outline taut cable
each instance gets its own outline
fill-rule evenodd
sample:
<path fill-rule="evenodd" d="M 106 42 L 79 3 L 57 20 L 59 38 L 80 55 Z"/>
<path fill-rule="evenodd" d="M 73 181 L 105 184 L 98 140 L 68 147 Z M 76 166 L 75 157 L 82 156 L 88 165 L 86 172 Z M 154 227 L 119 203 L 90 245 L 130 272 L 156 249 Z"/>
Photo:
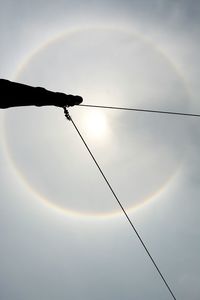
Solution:
<path fill-rule="evenodd" d="M 69 114 L 69 113 L 65 106 L 64 108 L 64 112 L 67 119 L 67 120 L 71 121 L 74 127 L 85 146 L 91 157 L 98 169 L 101 174 L 107 185 L 117 202 L 124 214 L 135 233 L 143 247 L 150 259 L 157 271 L 165 285 L 170 293 L 174 300 L 177 300 L 174 294 L 168 284 L 162 273 L 157 264 L 150 253 L 142 238 L 138 232 L 136 228 L 133 224 L 125 209 L 121 203 L 121 202 L 117 196 L 108 180 L 94 156 L 86 142 L 76 125 L 73 120 Z"/>

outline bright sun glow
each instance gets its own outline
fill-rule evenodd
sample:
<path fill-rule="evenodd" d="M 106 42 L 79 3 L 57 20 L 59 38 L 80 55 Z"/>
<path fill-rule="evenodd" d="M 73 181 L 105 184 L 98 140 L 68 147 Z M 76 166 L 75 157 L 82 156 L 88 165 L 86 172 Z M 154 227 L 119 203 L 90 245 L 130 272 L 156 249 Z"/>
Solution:
<path fill-rule="evenodd" d="M 84 121 L 87 132 L 89 135 L 95 138 L 100 138 L 105 137 L 107 130 L 107 121 L 104 113 L 102 112 L 97 111 L 95 112 L 91 112 L 87 114 L 87 116 Z"/>

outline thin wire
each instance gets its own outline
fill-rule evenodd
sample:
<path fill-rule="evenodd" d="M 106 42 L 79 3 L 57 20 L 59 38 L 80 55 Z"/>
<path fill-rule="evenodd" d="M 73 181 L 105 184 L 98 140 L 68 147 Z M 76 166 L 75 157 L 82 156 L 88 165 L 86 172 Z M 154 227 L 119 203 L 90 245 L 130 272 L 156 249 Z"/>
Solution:
<path fill-rule="evenodd" d="M 149 251 L 143 240 L 137 230 L 135 226 L 134 226 L 127 213 L 116 194 L 101 168 L 90 149 L 82 135 L 71 117 L 65 107 L 64 109 L 66 118 L 71 121 L 78 134 L 85 146 L 90 155 L 101 174 L 106 183 L 110 190 L 120 207 L 128 221 L 138 238 L 146 252 L 153 264 L 160 276 L 164 283 L 174 300 L 176 300 L 176 298 L 174 294 L 168 284 L 162 273 L 156 263 Z"/>
<path fill-rule="evenodd" d="M 86 107 L 101 108 L 106 109 L 123 110 L 128 111 L 145 112 L 150 113 L 165 114 L 172 115 L 185 116 L 196 117 L 200 117 L 200 114 L 185 113 L 181 112 L 164 111 L 160 110 L 152 110 L 148 109 L 132 108 L 121 107 L 109 106 L 93 105 L 87 104 L 89 105 L 83 104 L 79 104 L 79 106 Z"/>

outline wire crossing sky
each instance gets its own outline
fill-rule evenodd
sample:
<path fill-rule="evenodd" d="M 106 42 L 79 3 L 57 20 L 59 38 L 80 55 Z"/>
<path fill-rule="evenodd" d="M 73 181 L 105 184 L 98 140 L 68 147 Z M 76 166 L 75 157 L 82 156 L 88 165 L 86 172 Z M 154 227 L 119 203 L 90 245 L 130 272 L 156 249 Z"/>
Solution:
<path fill-rule="evenodd" d="M 99 108 L 108 109 L 123 110 L 127 111 L 144 112 L 150 113 L 165 114 L 172 115 L 183 116 L 196 117 L 200 117 L 200 114 L 187 113 L 179 112 L 168 111 L 156 110 L 146 109 L 134 108 L 120 107 L 110 106 L 94 105 L 86 104 L 82 104 L 78 106 L 88 107 Z"/>
<path fill-rule="evenodd" d="M 108 187 L 113 195 L 124 214 L 128 221 L 138 238 L 143 247 L 150 259 L 157 271 L 165 285 L 170 293 L 174 300 L 177 300 L 169 285 L 166 280 L 157 264 L 152 256 L 149 251 L 138 231 L 131 220 L 121 202 L 117 196 L 107 178 L 102 170 L 102 169 L 97 161 L 94 156 L 86 142 L 84 138 L 80 132 L 78 128 L 69 114 L 69 113 L 65 106 L 64 109 L 64 113 L 67 120 L 71 121 L 74 127 L 85 146 L 91 157 L 101 174 Z"/>

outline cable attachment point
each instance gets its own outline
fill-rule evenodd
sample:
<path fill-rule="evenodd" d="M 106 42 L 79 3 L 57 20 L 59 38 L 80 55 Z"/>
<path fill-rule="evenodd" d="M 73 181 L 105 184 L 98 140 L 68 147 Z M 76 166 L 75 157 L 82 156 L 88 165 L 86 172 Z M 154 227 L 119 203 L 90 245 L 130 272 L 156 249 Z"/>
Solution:
<path fill-rule="evenodd" d="M 65 116 L 67 119 L 67 120 L 71 121 L 71 118 L 68 111 L 66 106 L 63 107 Z"/>

